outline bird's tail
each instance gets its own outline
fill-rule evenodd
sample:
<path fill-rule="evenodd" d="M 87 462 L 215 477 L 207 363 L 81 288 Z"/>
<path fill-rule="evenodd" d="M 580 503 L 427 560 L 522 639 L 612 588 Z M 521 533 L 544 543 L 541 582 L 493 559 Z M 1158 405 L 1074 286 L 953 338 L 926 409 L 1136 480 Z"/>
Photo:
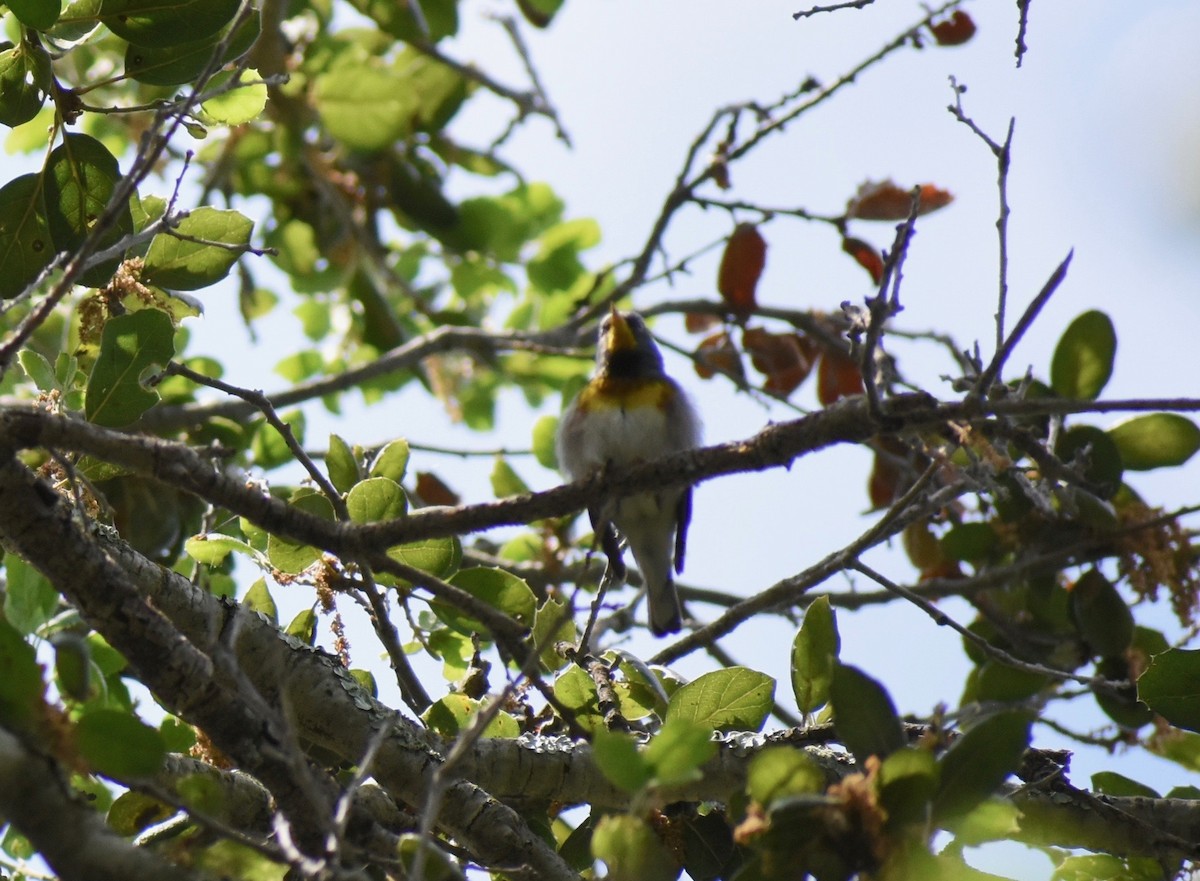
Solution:
<path fill-rule="evenodd" d="M 642 576 L 646 588 L 650 629 L 658 637 L 681 630 L 682 614 L 672 574 L 675 530 L 673 520 L 660 515 L 648 521 L 643 521 L 635 528 L 627 528 L 624 533 L 633 557 Z"/>
<path fill-rule="evenodd" d="M 682 612 L 673 578 L 675 558 L 680 496 L 675 492 L 641 494 L 625 498 L 618 503 L 612 521 L 626 541 L 643 579 L 647 592 L 650 628 L 657 637 L 680 631 L 682 624 Z"/>

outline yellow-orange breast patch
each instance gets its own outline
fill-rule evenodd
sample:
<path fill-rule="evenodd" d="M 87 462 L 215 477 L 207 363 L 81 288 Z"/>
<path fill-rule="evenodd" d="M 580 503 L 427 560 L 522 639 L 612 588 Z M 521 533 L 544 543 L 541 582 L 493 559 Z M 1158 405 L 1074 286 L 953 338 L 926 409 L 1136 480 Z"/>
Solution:
<path fill-rule="evenodd" d="M 580 393 L 576 408 L 583 412 L 601 410 L 619 409 L 628 410 L 646 407 L 666 408 L 675 395 L 675 388 L 667 381 L 655 378 L 598 377 L 590 382 Z"/>

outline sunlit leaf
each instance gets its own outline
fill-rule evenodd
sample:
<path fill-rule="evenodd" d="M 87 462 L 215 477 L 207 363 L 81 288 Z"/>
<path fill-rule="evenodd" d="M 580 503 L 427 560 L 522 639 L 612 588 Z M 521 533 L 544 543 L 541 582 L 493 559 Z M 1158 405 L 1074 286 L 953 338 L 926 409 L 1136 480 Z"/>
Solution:
<path fill-rule="evenodd" d="M 793 642 L 791 657 L 791 678 L 794 695 L 801 713 L 809 714 L 828 702 L 834 671 L 840 648 L 840 639 L 837 628 L 836 617 L 827 597 L 823 596 L 811 603 L 806 611 L 802 624 Z"/>
<path fill-rule="evenodd" d="M 1092 310 L 1080 315 L 1069 325 L 1056 346 L 1051 365 L 1051 386 L 1055 393 L 1063 397 L 1090 400 L 1096 398 L 1107 383 L 1112 374 L 1117 342 L 1114 326 L 1110 318 L 1102 311 Z"/>
<path fill-rule="evenodd" d="M 744 667 L 730 667 L 706 673 L 679 689 L 671 697 L 667 715 L 667 719 L 680 718 L 718 730 L 734 730 L 755 731 L 759 729 L 770 711 L 774 697 L 775 681 L 769 676 Z"/>
<path fill-rule="evenodd" d="M 144 261 L 142 280 L 146 283 L 170 289 L 190 291 L 207 287 L 224 278 L 248 245 L 254 223 L 236 211 L 201 207 L 188 214 L 170 233 L 160 233 L 154 237 Z"/>
<path fill-rule="evenodd" d="M 74 250 L 91 234 L 100 221 L 121 177 L 118 161 L 101 142 L 87 135 L 69 132 L 64 135 L 62 143 L 49 154 L 44 173 L 44 190 L 46 215 L 55 250 Z M 100 235 L 98 248 L 105 249 L 133 230 L 132 214 L 127 202 L 118 206 L 112 221 Z M 85 284 L 103 285 L 110 279 L 119 261 L 115 258 L 86 271 L 81 278 Z"/>
<path fill-rule="evenodd" d="M 27 122 L 35 117 L 43 106 L 52 84 L 52 74 L 49 57 L 38 42 L 24 41 L 17 45 L 0 44 L 0 124 L 14 127 Z M 40 8 L 57 13 L 57 4 L 51 2 L 39 3 L 27 1 L 21 5 L 31 9 Z M 21 14 L 11 2 L 10 6 L 20 19 Z"/>
<path fill-rule="evenodd" d="M 1200 447 L 1200 430 L 1193 421 L 1182 415 L 1173 413 L 1152 413 L 1129 418 L 1107 430 L 1120 453 L 1122 463 L 1127 470 L 1147 470 L 1163 467 L 1175 467 L 1183 464 L 1191 458 Z"/>
<path fill-rule="evenodd" d="M 115 316 L 106 322 L 103 329 L 99 354 L 88 382 L 85 401 L 85 413 L 90 421 L 104 426 L 124 426 L 134 421 L 159 400 L 157 392 L 144 387 L 143 379 L 151 369 L 164 367 L 174 355 L 174 328 L 170 317 L 154 308 L 137 312 Z"/>

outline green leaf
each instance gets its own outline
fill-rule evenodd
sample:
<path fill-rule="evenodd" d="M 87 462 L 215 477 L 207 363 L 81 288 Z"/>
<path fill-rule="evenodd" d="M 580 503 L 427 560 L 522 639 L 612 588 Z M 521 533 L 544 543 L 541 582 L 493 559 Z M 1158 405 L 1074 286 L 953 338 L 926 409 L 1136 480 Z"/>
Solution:
<path fill-rule="evenodd" d="M 983 702 L 993 701 L 1006 702 L 1020 701 L 1035 695 L 1052 681 L 1047 676 L 1032 671 L 1014 668 L 997 661 L 987 660 L 979 668 L 973 700 Z"/>
<path fill-rule="evenodd" d="M 1134 640 L 1134 620 L 1127 604 L 1115 587 L 1099 570 L 1093 568 L 1077 580 L 1070 590 L 1070 604 L 1072 616 L 1080 635 L 1095 654 L 1103 658 L 1113 658 L 1121 656 Z"/>
<path fill-rule="evenodd" d="M 44 188 L 46 217 L 56 251 L 74 251 L 87 238 L 101 218 L 121 178 L 121 174 L 117 160 L 99 140 L 83 134 L 66 133 L 61 144 L 49 154 L 45 167 Z M 99 238 L 98 250 L 105 249 L 133 231 L 132 213 L 127 202 L 118 209 L 114 220 Z M 87 270 L 81 277 L 82 284 L 101 286 L 109 281 L 119 262 L 118 257 Z"/>
<path fill-rule="evenodd" d="M 398 439 L 385 445 L 374 458 L 369 473 L 371 477 L 387 477 L 398 483 L 402 481 L 405 475 L 410 456 L 410 450 L 408 442 L 404 439 Z"/>
<path fill-rule="evenodd" d="M 392 479 L 381 477 L 371 477 L 354 485 L 347 496 L 346 503 L 351 520 L 356 523 L 368 523 L 400 517 L 406 513 L 407 503 L 403 488 Z"/>
<path fill-rule="evenodd" d="M 654 771 L 639 751 L 637 743 L 631 734 L 614 732 L 601 728 L 595 732 L 592 743 L 593 758 L 597 766 L 608 781 L 626 792 L 633 793 L 638 791 L 648 784 L 654 775 Z"/>
<path fill-rule="evenodd" d="M 494 461 L 491 477 L 491 484 L 495 498 L 501 498 L 528 493 L 530 491 L 528 485 L 517 473 L 503 456 L 497 455 Z"/>
<path fill-rule="evenodd" d="M 357 459 L 348 443 L 338 435 L 331 433 L 329 439 L 329 446 L 325 458 L 326 469 L 331 482 L 339 492 L 346 493 L 359 481 L 360 477 Z"/>
<path fill-rule="evenodd" d="M 142 377 L 153 368 L 160 368 L 169 363 L 174 354 L 174 326 L 166 314 L 155 309 L 146 310 L 115 316 L 104 323 L 99 354 L 88 381 L 85 400 L 85 412 L 88 419 L 98 425 L 118 427 L 132 423 L 159 400 L 157 393 L 144 387 Z"/>
<path fill-rule="evenodd" d="M 388 551 L 388 556 L 403 564 L 416 568 L 437 578 L 446 579 L 459 569 L 462 559 L 462 549 L 460 539 L 456 536 L 426 539 L 392 547 Z"/>
<path fill-rule="evenodd" d="M 1147 670 L 1137 679 L 1138 698 L 1174 726 L 1200 732 L 1200 689 L 1196 688 L 1200 680 L 1200 650 L 1189 650 L 1173 648 L 1153 657 Z"/>
<path fill-rule="evenodd" d="M 400 836 L 397 852 L 404 869 L 404 877 L 414 877 L 414 869 L 418 851 L 424 850 L 424 871 L 422 878 L 426 881 L 464 881 L 465 876 L 459 867 L 452 862 L 448 856 L 436 847 L 430 849 L 426 837 L 413 833 L 406 833 Z"/>
<path fill-rule="evenodd" d="M 359 64 L 345 64 L 319 76 L 315 79 L 313 101 L 328 133 L 351 149 L 372 152 L 385 149 L 410 134 L 414 117 L 419 110 L 419 97 L 406 86 L 404 78 L 390 71 Z"/>
<path fill-rule="evenodd" d="M 298 574 L 306 569 L 321 557 L 321 551 L 313 546 L 298 544 L 272 533 L 268 537 L 266 551 L 269 561 L 274 568 L 289 574 Z M 335 519 L 331 503 L 323 494 L 309 490 L 302 490 L 292 497 L 289 504 L 310 514 L 330 520 Z"/>
<path fill-rule="evenodd" d="M 1189 419 L 1179 414 L 1167 413 L 1153 413 L 1130 418 L 1115 425 L 1107 431 L 1116 445 L 1125 468 L 1131 470 L 1149 470 L 1162 467 L 1174 467 L 1184 464 L 1200 447 L 1200 429 Z"/>
<path fill-rule="evenodd" d="M 947 824 L 954 833 L 954 847 L 972 847 L 981 845 L 991 841 L 1012 841 L 1021 829 L 1020 821 L 1022 817 L 1020 809 L 1011 802 L 1000 798 L 989 798 L 977 805 L 966 814 Z"/>
<path fill-rule="evenodd" d="M 4 48 L 0 52 L 0 124 L 15 127 L 33 119 L 41 109 L 51 89 L 52 75 L 49 57 L 39 43 L 23 41 L 18 45 L 0 44 Z M 58 5 L 50 2 L 43 4 L 47 7 Z"/>
<path fill-rule="evenodd" d="M 17 353 L 18 361 L 26 375 L 40 391 L 49 391 L 59 388 L 59 383 L 54 369 L 43 355 L 30 348 L 23 348 Z"/>
<path fill-rule="evenodd" d="M 244 70 L 219 73 L 210 80 L 209 91 L 225 89 L 222 93 L 203 101 L 198 118 L 206 125 L 220 125 L 235 126 L 247 123 L 258 117 L 265 108 L 268 94 L 266 84 L 262 82 L 257 71 L 251 67 Z"/>
<path fill-rule="evenodd" d="M 30 28 L 37 30 L 46 30 L 52 27 L 59 18 L 61 6 L 60 0 L 10 0 L 6 4 L 20 22 Z"/>
<path fill-rule="evenodd" d="M 172 233 L 161 233 L 155 236 L 146 255 L 142 276 L 143 283 L 169 289 L 191 291 L 209 286 L 224 278 L 248 245 L 254 223 L 236 211 L 201 206 L 183 219 Z"/>
<path fill-rule="evenodd" d="M 676 691 L 671 697 L 667 714 L 668 720 L 678 718 L 708 726 L 715 730 L 757 731 L 763 724 L 773 705 L 775 682 L 771 677 L 744 667 L 736 666 L 704 674 Z"/>
<path fill-rule="evenodd" d="M 87 701 L 91 691 L 91 654 L 88 641 L 77 633 L 70 631 L 62 631 L 53 638 L 52 643 L 55 655 L 55 681 L 61 693 L 77 701 Z"/>
<path fill-rule="evenodd" d="M 166 752 L 160 733 L 128 713 L 116 710 L 100 709 L 88 713 L 79 720 L 75 732 L 75 743 L 81 755 L 96 772 L 121 780 L 150 777 L 160 771 Z"/>
<path fill-rule="evenodd" d="M 771 803 L 787 797 L 822 793 L 825 788 L 825 774 L 813 759 L 805 752 L 791 747 L 771 746 L 761 751 L 753 757 L 747 770 L 747 794 L 756 803 L 769 807 Z"/>
<path fill-rule="evenodd" d="M 416 95 L 418 100 L 417 108 L 413 121 L 417 129 L 426 132 L 437 132 L 446 126 L 460 108 L 472 89 L 472 84 L 454 69 L 412 48 L 407 48 L 399 55 L 393 64 L 393 68 L 403 79 L 404 87 Z"/>
<path fill-rule="evenodd" d="M 259 578 L 251 586 L 242 598 L 242 606 L 248 610 L 263 614 L 274 623 L 278 623 L 278 608 L 263 578 Z"/>
<path fill-rule="evenodd" d="M 870 756 L 875 755 L 883 758 L 905 745 L 905 734 L 894 705 L 884 686 L 855 667 L 839 663 L 835 666 L 830 692 L 830 700 L 834 714 L 834 724 L 839 737 L 860 765 Z"/>
<path fill-rule="evenodd" d="M 176 808 L 168 805 L 148 795 L 133 791 L 126 791 L 117 797 L 105 815 L 105 824 L 118 835 L 132 837 L 150 826 L 167 820 L 177 812 Z"/>
<path fill-rule="evenodd" d="M 286 628 L 285 632 L 310 646 L 315 643 L 317 619 L 315 612 L 311 609 L 304 609 L 296 615 Z"/>
<path fill-rule="evenodd" d="M 488 567 L 473 567 L 458 571 L 449 579 L 451 583 L 526 626 L 533 625 L 537 603 L 535 595 L 527 583 L 516 575 L 501 569 Z M 453 610 L 447 619 L 445 605 L 439 605 L 439 614 L 446 620 L 456 623 L 459 628 L 469 631 L 483 631 L 483 626 L 457 610 Z"/>
<path fill-rule="evenodd" d="M 427 39 L 434 42 L 456 33 L 458 28 L 457 0 L 419 0 L 421 17 L 428 29 L 427 35 L 406 3 L 397 3 L 393 0 L 351 0 L 352 6 L 377 23 L 383 31 L 406 43 L 419 39 Z"/>
<path fill-rule="evenodd" d="M 20 294 L 52 260 L 56 251 L 42 204 L 41 177 L 34 174 L 25 174 L 15 178 L 0 188 L 0 299 L 8 299 Z"/>
<path fill-rule="evenodd" d="M 366 691 L 373 697 L 378 698 L 378 686 L 374 676 L 370 671 L 362 669 L 351 669 L 349 672 L 352 678 Z"/>
<path fill-rule="evenodd" d="M 1018 711 L 1008 711 L 995 714 L 978 723 L 955 741 L 940 761 L 940 779 L 933 805 L 934 821 L 963 815 L 990 796 L 1018 766 L 1030 740 L 1031 715 Z"/>
<path fill-rule="evenodd" d="M 937 786 L 939 771 L 936 759 L 929 750 L 912 747 L 903 747 L 893 752 L 882 762 L 879 773 L 879 796 L 891 824 L 922 823 L 927 820 L 930 804 Z"/>
<path fill-rule="evenodd" d="M 240 5 L 239 0 L 103 0 L 100 13 L 101 20 L 114 34 L 131 43 L 154 48 L 184 45 L 214 35 L 230 22 Z"/>
<path fill-rule="evenodd" d="M 36 708 L 41 704 L 45 687 L 34 648 L 25 641 L 20 633 L 7 621 L 0 619 L 0 722 L 7 726 L 20 728 L 32 721 Z"/>
<path fill-rule="evenodd" d="M 547 28 L 554 17 L 563 4 L 565 0 L 517 0 L 518 7 L 527 20 L 537 28 Z"/>
<path fill-rule="evenodd" d="M 645 820 L 628 814 L 602 816 L 596 824 L 592 837 L 592 853 L 595 858 L 603 861 L 607 868 L 606 881 L 674 881 L 679 873 L 679 868 L 673 855 L 658 838 Z"/>
<path fill-rule="evenodd" d="M 169 86 L 190 83 L 208 66 L 217 47 L 228 32 L 224 30 L 210 37 L 179 45 L 161 48 L 153 48 L 129 43 L 124 60 L 126 76 L 149 85 Z M 227 63 L 245 55 L 257 40 L 261 29 L 260 15 L 256 11 L 244 21 L 232 39 L 222 62 Z"/>
<path fill-rule="evenodd" d="M 1092 485 L 1099 496 L 1104 499 L 1111 498 L 1120 487 L 1123 470 L 1122 457 L 1116 444 L 1109 434 L 1094 426 L 1078 425 L 1069 429 L 1060 436 L 1056 445 L 1055 454 L 1064 463 L 1070 464 L 1078 457 L 1084 457 L 1083 477 Z"/>
<path fill-rule="evenodd" d="M 437 733 L 445 737 L 453 737 L 467 729 L 483 706 L 483 702 L 471 698 L 461 693 L 451 693 L 436 701 L 422 715 L 422 719 Z M 482 736 L 488 738 L 516 738 L 520 732 L 516 721 L 509 713 L 501 712 L 495 715 L 484 729 Z"/>
<path fill-rule="evenodd" d="M 974 563 L 985 561 L 997 545 L 997 536 L 995 531 L 987 522 L 966 522 L 951 528 L 939 541 L 944 556 L 951 560 Z"/>
<path fill-rule="evenodd" d="M 1059 341 L 1053 356 L 1051 368 L 1051 387 L 1061 397 L 1089 400 L 1096 398 L 1111 377 L 1117 341 L 1113 322 L 1104 312 L 1092 310 L 1080 315 L 1070 324 Z"/>
<path fill-rule="evenodd" d="M 1154 789 L 1139 782 L 1113 771 L 1101 771 L 1093 774 L 1091 778 L 1093 790 L 1097 793 L 1110 796 L 1127 797 L 1161 798 L 1162 796 Z"/>
<path fill-rule="evenodd" d="M 596 732 L 603 729 L 604 723 L 599 711 L 594 682 L 588 674 L 580 666 L 572 664 L 557 677 L 552 688 L 556 699 L 573 714 L 576 720 L 585 730 Z"/>
<path fill-rule="evenodd" d="M 828 702 L 833 673 L 840 649 L 840 638 L 837 628 L 836 617 L 827 596 L 822 596 L 808 606 L 800 629 L 793 642 L 791 657 L 791 681 L 796 702 L 801 712 L 808 715 Z"/>
<path fill-rule="evenodd" d="M 706 724 L 701 724 L 676 715 L 667 719 L 662 728 L 651 740 L 644 753 L 645 760 L 653 770 L 655 783 L 660 786 L 678 785 L 701 779 L 701 766 L 716 754 L 717 747 L 712 738 L 713 729 Z"/>
<path fill-rule="evenodd" d="M 536 611 L 532 637 L 535 645 L 542 647 L 540 658 L 543 665 L 547 670 L 555 671 L 562 668 L 569 661 L 556 649 L 559 643 L 575 644 L 577 637 L 577 628 L 569 606 L 565 600 L 551 596 Z M 631 718 L 623 706 L 622 711 L 626 719 Z"/>
<path fill-rule="evenodd" d="M 57 612 L 60 601 L 59 593 L 39 571 L 23 560 L 10 554 L 5 556 L 6 589 L 3 600 L 4 618 L 22 635 L 32 634 Z"/>
<path fill-rule="evenodd" d="M 558 465 L 556 447 L 556 438 L 559 420 L 556 416 L 544 415 L 536 421 L 532 430 L 532 449 L 536 460 L 544 467 L 553 471 L 558 471 Z"/>
<path fill-rule="evenodd" d="M 293 458 L 292 453 L 283 435 L 267 422 L 261 421 L 251 443 L 251 451 L 255 464 L 264 469 L 271 469 L 291 462 Z M 297 410 L 280 414 L 280 420 L 289 427 L 298 443 L 303 444 L 306 425 L 306 419 L 303 411 Z"/>
<path fill-rule="evenodd" d="M 1059 862 L 1049 881 L 1161 881 L 1165 877 L 1162 866 L 1154 859 L 1133 857 L 1126 859 L 1106 854 L 1086 854 L 1066 857 Z"/>
<path fill-rule="evenodd" d="M 210 566 L 220 566 L 231 552 L 235 552 L 243 554 L 253 559 L 258 556 L 257 551 L 245 541 L 218 533 L 204 533 L 193 536 L 186 541 L 184 547 L 185 552 L 197 562 Z"/>

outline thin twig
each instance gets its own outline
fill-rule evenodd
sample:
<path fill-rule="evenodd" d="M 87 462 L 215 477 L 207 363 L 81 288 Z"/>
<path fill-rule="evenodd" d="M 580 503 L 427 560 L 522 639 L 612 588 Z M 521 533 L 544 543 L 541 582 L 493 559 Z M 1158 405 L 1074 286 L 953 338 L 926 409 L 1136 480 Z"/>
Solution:
<path fill-rule="evenodd" d="M 793 13 L 793 19 L 798 20 L 822 13 L 833 12 L 845 9 L 862 9 L 874 3 L 874 0 L 845 0 L 845 2 L 838 3 L 826 6 L 815 6 L 808 9 Z"/>
<path fill-rule="evenodd" d="M 888 590 L 897 594 L 922 610 L 940 626 L 948 626 L 978 647 L 991 658 L 1012 668 L 1062 681 L 1073 681 L 1091 687 L 1115 688 L 1127 684 L 1096 677 L 1083 676 L 1072 672 L 1026 661 L 1013 655 L 991 643 L 979 634 L 960 624 L 927 599 L 888 578 L 856 558 L 847 563 L 848 568 L 858 571 Z"/>
<path fill-rule="evenodd" d="M 1008 176 L 1011 165 L 1011 150 L 1016 118 L 1011 116 L 1004 143 L 998 143 L 983 131 L 964 111 L 962 105 L 962 95 L 966 89 L 952 75 L 950 81 L 956 102 L 947 108 L 958 121 L 966 126 L 981 140 L 985 143 L 997 160 L 998 178 L 999 211 L 996 223 L 998 236 L 998 287 L 998 306 L 996 316 L 996 348 L 998 352 L 1003 347 L 1005 335 L 1005 320 L 1007 304 L 1009 259 L 1008 250 L 1008 223 L 1010 215 L 1010 207 L 1008 201 Z"/>
<path fill-rule="evenodd" d="M 1004 365 L 1015 348 L 1065 278 L 1073 255 L 1073 248 L 1051 275 L 1037 295 L 1027 308 L 1009 336 L 995 354 L 990 364 L 981 374 L 971 395 L 976 398 L 988 395 L 991 387 L 999 377 Z"/>

